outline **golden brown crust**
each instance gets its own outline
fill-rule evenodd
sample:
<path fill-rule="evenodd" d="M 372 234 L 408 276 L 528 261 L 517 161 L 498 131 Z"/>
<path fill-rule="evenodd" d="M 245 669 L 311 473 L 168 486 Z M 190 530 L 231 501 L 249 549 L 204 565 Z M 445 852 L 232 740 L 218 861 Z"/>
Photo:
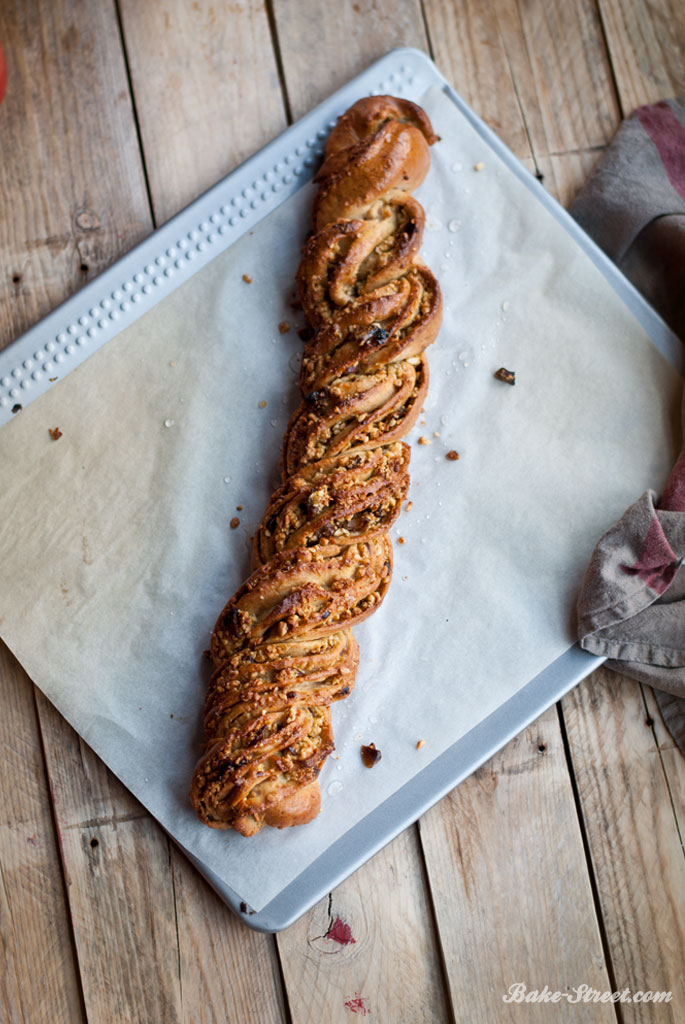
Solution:
<path fill-rule="evenodd" d="M 360 100 L 340 118 L 327 143 L 324 162 L 315 180 L 321 184 L 314 205 L 314 223 L 316 232 L 334 221 L 355 218 L 366 211 L 379 197 L 393 190 L 414 191 L 426 177 L 430 163 L 429 145 L 437 140 L 425 112 L 409 101 L 387 96 L 376 96 Z"/>
<path fill-rule="evenodd" d="M 409 447 L 401 441 L 416 421 L 428 388 L 428 365 L 423 351 L 435 340 L 441 321 L 441 295 L 436 279 L 418 258 L 425 218 L 422 208 L 409 193 L 422 181 L 429 167 L 429 145 L 437 139 L 423 110 L 408 101 L 385 96 L 362 99 L 340 118 L 327 143 L 314 210 L 315 232 L 304 247 L 297 278 L 301 303 L 313 335 L 304 350 L 300 380 L 303 401 L 290 420 L 283 443 L 283 484 L 272 496 L 253 543 L 257 567 L 220 613 L 211 638 L 212 673 L 205 704 L 205 751 L 194 772 L 190 795 L 195 811 L 205 824 L 251 836 L 265 825 L 280 828 L 311 822 L 320 809 L 320 792 L 316 776 L 334 748 L 330 706 L 352 692 L 358 663 L 358 648 L 350 629 L 380 607 L 392 576 L 392 548 L 388 534 L 408 490 Z"/>
<path fill-rule="evenodd" d="M 398 442 L 361 451 L 357 449 L 300 467 L 272 497 L 254 540 L 255 560 L 260 564 L 268 563 L 279 551 L 302 547 L 308 548 L 321 542 L 333 542 L 341 545 L 388 531 L 398 516 L 409 485 L 409 450 L 406 444 Z"/>
<path fill-rule="evenodd" d="M 379 606 L 387 591 L 392 570 L 392 546 L 386 534 L 365 538 L 350 545 L 318 544 L 311 548 L 282 551 L 255 571 L 229 601 L 219 616 L 212 635 L 210 650 L 215 663 L 248 646 L 297 638 L 316 639 L 360 622 Z"/>
<path fill-rule="evenodd" d="M 348 375 L 335 380 L 330 386 L 309 394 L 290 420 L 284 439 L 283 452 L 283 469 L 285 477 L 292 475 L 299 466 L 309 464 L 354 448 L 360 450 L 394 442 L 407 434 L 418 418 L 428 387 L 428 363 L 424 356 L 417 357 L 380 367 L 373 373 Z"/>
<path fill-rule="evenodd" d="M 319 327 L 328 322 L 340 309 L 359 296 L 375 292 L 405 274 L 417 255 L 422 239 L 425 215 L 419 203 L 406 193 L 392 191 L 372 205 L 365 220 L 343 220 L 331 223 L 311 237 L 305 245 L 297 277 L 300 300 L 309 323 Z"/>
<path fill-rule="evenodd" d="M 401 279 L 383 287 L 381 295 L 373 293 L 352 300 L 307 342 L 302 360 L 300 386 L 303 394 L 308 395 L 349 374 L 368 374 L 388 364 L 419 357 L 438 334 L 442 314 L 440 290 L 432 273 L 423 265 L 416 261 Z"/>

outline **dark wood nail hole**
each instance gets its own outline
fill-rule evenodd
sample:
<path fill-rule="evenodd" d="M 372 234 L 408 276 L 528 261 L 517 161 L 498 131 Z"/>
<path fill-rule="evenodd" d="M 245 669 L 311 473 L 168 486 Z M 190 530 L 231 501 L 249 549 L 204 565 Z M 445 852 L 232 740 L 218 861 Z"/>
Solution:
<path fill-rule="evenodd" d="M 648 715 L 645 719 L 645 724 L 646 726 L 651 728 L 654 724 L 654 720 L 649 716 Z"/>
<path fill-rule="evenodd" d="M 99 845 L 99 840 L 95 837 L 91 839 L 90 844 L 91 848 L 96 849 Z"/>
<path fill-rule="evenodd" d="M 88 273 L 89 269 L 88 265 L 84 263 L 83 262 L 80 266 L 80 271 L 85 274 Z"/>
<path fill-rule="evenodd" d="M 538 752 L 542 753 L 546 752 L 547 748 L 547 745 L 541 742 L 538 746 Z"/>
<path fill-rule="evenodd" d="M 12 277 L 12 283 L 16 285 L 20 283 L 21 281 L 21 275 L 17 273 L 15 273 Z"/>

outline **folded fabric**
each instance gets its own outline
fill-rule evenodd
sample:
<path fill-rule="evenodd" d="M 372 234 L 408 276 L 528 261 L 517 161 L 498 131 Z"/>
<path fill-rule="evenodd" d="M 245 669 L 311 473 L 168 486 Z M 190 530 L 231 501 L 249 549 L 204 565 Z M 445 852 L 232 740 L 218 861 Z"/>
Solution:
<path fill-rule="evenodd" d="M 582 648 L 608 658 L 609 667 L 653 686 L 662 715 L 677 744 L 685 755 L 685 504 L 685 449 L 676 463 L 660 501 L 652 490 L 643 494 L 599 541 L 587 571 L 578 602 L 578 637 Z M 685 341 L 685 98 L 642 107 L 624 122 L 604 157 L 569 211 L 650 301 L 681 339 Z M 685 436 L 685 395 L 682 428 Z"/>
<path fill-rule="evenodd" d="M 570 208 L 571 214 L 648 299 L 680 338 L 685 341 L 685 96 L 639 108 L 622 124 L 608 149 Z"/>

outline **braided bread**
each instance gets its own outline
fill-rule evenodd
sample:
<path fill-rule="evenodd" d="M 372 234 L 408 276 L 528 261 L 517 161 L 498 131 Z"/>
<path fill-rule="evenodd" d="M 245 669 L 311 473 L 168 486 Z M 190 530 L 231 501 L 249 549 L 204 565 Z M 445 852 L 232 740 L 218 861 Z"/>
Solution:
<path fill-rule="evenodd" d="M 351 693 L 360 656 L 351 628 L 381 606 L 392 574 L 392 548 L 388 533 L 408 492 L 409 447 L 401 441 L 417 420 L 428 386 L 428 366 L 423 351 L 436 338 L 441 320 L 441 295 L 436 279 L 418 257 L 424 223 L 423 209 L 409 193 L 421 183 L 429 168 L 429 145 L 437 141 L 425 112 L 409 101 L 381 96 L 360 100 L 339 119 L 327 142 L 313 214 L 314 232 L 305 245 L 297 276 L 300 299 L 311 333 L 303 354 L 300 384 L 303 400 L 289 422 L 283 444 L 283 484 L 273 495 L 254 539 L 255 570 L 222 610 L 212 634 L 211 653 L 214 667 L 205 704 L 206 751 L 195 769 L 190 796 L 198 817 L 207 825 L 253 835 L 265 824 L 279 828 L 311 821 L 320 809 L 319 770 L 334 748 L 330 705 Z"/>

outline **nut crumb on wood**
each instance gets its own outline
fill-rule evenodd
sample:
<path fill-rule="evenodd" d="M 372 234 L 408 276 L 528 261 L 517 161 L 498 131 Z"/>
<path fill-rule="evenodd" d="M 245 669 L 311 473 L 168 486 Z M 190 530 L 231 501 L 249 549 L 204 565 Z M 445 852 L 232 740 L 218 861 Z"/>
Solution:
<path fill-rule="evenodd" d="M 49 433 L 52 439 L 56 441 L 62 436 L 62 432 L 58 426 L 54 428 L 49 428 Z"/>
<path fill-rule="evenodd" d="M 252 279 L 253 280 L 251 276 L 247 274 L 243 274 L 242 276 L 242 280 L 246 283 L 252 283 Z"/>
<path fill-rule="evenodd" d="M 230 522 L 230 527 L 231 529 L 235 529 L 239 526 L 240 522 L 240 521 L 238 517 L 233 517 Z"/>
<path fill-rule="evenodd" d="M 515 385 L 515 371 L 509 370 L 503 367 L 494 372 L 494 377 L 498 380 L 511 385 Z"/>
<path fill-rule="evenodd" d="M 460 458 L 459 453 L 455 450 L 451 450 L 446 453 L 446 459 L 450 461 L 456 461 Z"/>
<path fill-rule="evenodd" d="M 284 334 L 288 333 L 291 329 L 291 324 L 287 321 L 283 321 L 279 323 L 278 327 L 280 334 Z"/>
<path fill-rule="evenodd" d="M 421 749 L 425 744 L 425 740 L 421 739 L 417 741 L 416 745 L 416 749 Z"/>
<path fill-rule="evenodd" d="M 364 764 L 367 768 L 372 768 L 381 760 L 382 756 L 381 751 L 377 748 L 373 742 L 368 745 L 361 745 L 361 757 Z"/>

